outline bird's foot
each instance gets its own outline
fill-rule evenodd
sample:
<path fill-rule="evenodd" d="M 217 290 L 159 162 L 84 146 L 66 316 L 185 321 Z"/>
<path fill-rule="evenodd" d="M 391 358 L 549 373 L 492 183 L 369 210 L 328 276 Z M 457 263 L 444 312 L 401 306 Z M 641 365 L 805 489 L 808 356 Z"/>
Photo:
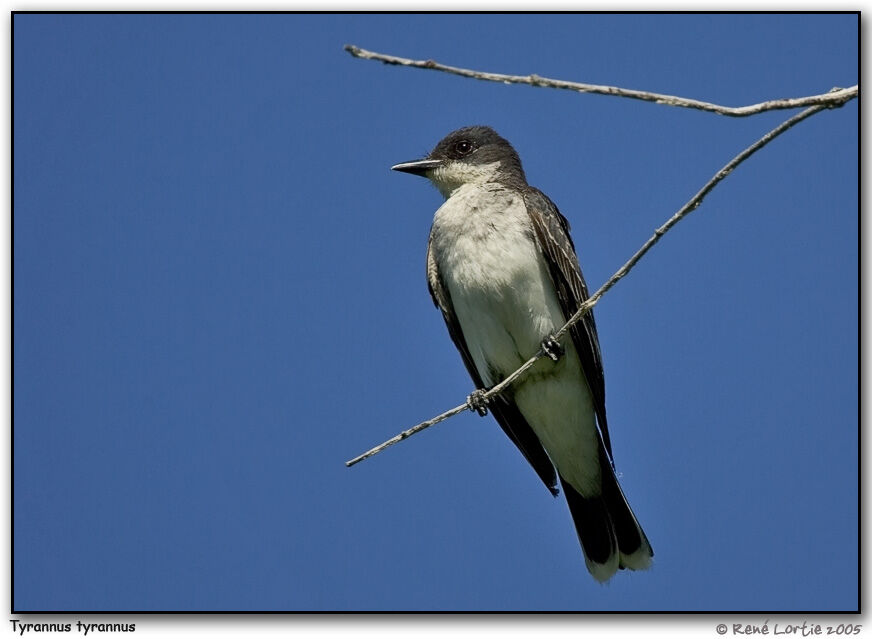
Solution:
<path fill-rule="evenodd" d="M 541 351 L 556 363 L 564 353 L 565 350 L 553 335 L 549 335 L 541 342 Z"/>
<path fill-rule="evenodd" d="M 487 404 L 489 403 L 489 399 L 485 397 L 486 390 L 478 389 L 467 397 L 467 404 L 471 410 L 473 410 L 483 417 L 488 414 Z"/>

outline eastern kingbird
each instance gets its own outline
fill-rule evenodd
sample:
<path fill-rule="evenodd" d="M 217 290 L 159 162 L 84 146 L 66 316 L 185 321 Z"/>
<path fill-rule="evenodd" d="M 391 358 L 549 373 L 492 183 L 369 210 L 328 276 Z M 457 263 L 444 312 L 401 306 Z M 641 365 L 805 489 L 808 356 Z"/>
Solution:
<path fill-rule="evenodd" d="M 542 358 L 522 377 L 486 406 L 555 497 L 559 476 L 590 574 L 603 583 L 619 569 L 648 569 L 654 554 L 616 479 L 607 425 L 602 362 L 594 316 L 590 312 L 570 330 L 570 339 L 560 346 L 551 337 L 590 295 L 575 253 L 568 222 L 545 194 L 528 184 L 517 152 L 490 127 L 474 126 L 456 130 L 441 140 L 426 158 L 394 165 L 391 169 L 427 177 L 447 200 L 435 213 L 428 244 L 427 275 L 430 292 L 446 323 L 450 335 L 478 389 L 487 389 L 508 376 L 543 346 L 551 358 Z M 485 409 L 474 393 L 470 402 L 484 415 Z"/>

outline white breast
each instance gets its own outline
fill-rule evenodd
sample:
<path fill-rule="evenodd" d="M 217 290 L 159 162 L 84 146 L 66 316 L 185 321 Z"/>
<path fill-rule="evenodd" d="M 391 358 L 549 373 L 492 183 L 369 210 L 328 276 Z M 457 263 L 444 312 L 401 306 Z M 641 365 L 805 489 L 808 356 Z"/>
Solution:
<path fill-rule="evenodd" d="M 543 270 L 545 265 L 531 235 L 532 230 L 523 200 L 518 193 L 491 184 L 479 186 L 464 186 L 457 190 L 436 213 L 431 234 L 431 249 L 478 370 L 488 385 L 500 380 L 491 378 L 492 370 L 504 377 L 537 351 L 542 338 L 562 323 L 562 314 L 553 290 L 544 288 Z"/>
<path fill-rule="evenodd" d="M 543 339 L 562 325 L 565 320 L 545 263 L 532 234 L 532 228 L 522 196 L 497 184 L 465 185 L 456 190 L 436 213 L 431 233 L 431 250 L 444 285 L 447 289 L 475 365 L 486 387 L 499 382 L 537 352 Z M 516 402 L 564 477 L 578 488 L 590 495 L 590 487 L 598 484 L 598 463 L 583 463 L 597 451 L 595 418 L 590 393 L 581 371 L 580 361 L 570 340 L 563 339 L 566 353 L 556 365 L 548 359 L 542 359 L 514 389 Z"/>

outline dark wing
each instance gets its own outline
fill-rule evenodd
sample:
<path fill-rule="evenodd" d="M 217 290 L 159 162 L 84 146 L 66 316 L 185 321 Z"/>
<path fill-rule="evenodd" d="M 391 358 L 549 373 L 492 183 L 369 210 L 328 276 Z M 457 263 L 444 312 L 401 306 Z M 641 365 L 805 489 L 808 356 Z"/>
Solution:
<path fill-rule="evenodd" d="M 556 472 L 552 463 L 536 435 L 518 409 L 513 400 L 500 395 L 492 400 L 488 407 L 503 430 L 524 456 L 553 495 L 558 495 Z M 435 304 L 441 311 L 451 338 L 459 352 L 476 388 L 483 389 L 484 385 L 469 351 L 460 325 L 455 314 L 448 290 L 443 285 L 428 242 L 427 265 L 427 276 L 430 293 Z"/>
<path fill-rule="evenodd" d="M 570 234 L 569 223 L 550 199 L 538 189 L 529 186 L 524 195 L 526 207 L 534 228 L 535 234 L 547 263 L 565 317 L 569 319 L 590 295 L 581 271 Z M 611 446 L 606 417 L 604 379 L 600 348 L 592 310 L 570 329 L 570 334 L 581 361 L 584 374 L 592 394 L 598 422 L 609 459 L 613 463 Z"/>

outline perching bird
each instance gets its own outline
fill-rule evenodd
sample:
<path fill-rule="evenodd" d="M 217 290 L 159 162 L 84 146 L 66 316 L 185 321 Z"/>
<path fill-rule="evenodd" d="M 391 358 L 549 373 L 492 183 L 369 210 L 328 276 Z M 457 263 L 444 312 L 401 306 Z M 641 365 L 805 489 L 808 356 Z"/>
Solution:
<path fill-rule="evenodd" d="M 440 141 L 426 158 L 394 165 L 392 169 L 427 177 L 447 199 L 435 214 L 428 244 L 427 277 L 432 298 L 442 313 L 450 335 L 478 389 L 486 389 L 503 380 L 542 347 L 548 353 L 506 391 L 483 406 L 475 393 L 470 401 L 482 414 L 488 409 L 555 497 L 559 476 L 590 574 L 601 583 L 623 568 L 638 570 L 650 567 L 653 550 L 620 489 L 614 470 L 607 424 L 601 355 L 593 313 L 588 313 L 559 345 L 552 336 L 589 296 L 569 233 L 569 223 L 545 194 L 528 184 L 515 148 L 488 126 L 471 126 L 454 131 Z"/>

